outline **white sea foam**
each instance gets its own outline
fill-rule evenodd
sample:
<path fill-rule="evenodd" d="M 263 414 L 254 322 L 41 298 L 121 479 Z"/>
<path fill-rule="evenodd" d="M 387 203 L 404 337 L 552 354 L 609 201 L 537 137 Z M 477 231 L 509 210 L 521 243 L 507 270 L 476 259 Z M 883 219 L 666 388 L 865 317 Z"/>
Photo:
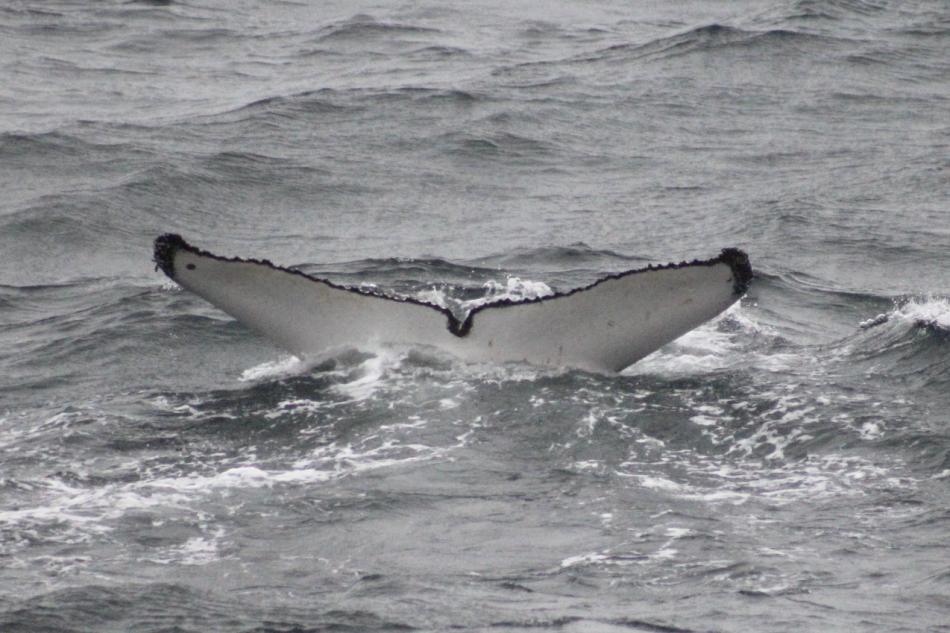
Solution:
<path fill-rule="evenodd" d="M 678 492 L 684 489 L 682 485 L 663 477 L 657 475 L 651 476 L 652 475 L 633 474 L 631 476 L 637 479 L 642 487 L 651 489 Z M 625 475 L 621 472 L 617 474 Z"/>
<path fill-rule="evenodd" d="M 280 486 L 313 485 L 371 470 L 402 466 L 439 457 L 455 447 L 438 448 L 416 443 L 402 443 L 389 438 L 369 447 L 350 444 L 323 447 L 292 466 L 270 467 L 264 464 L 236 464 L 211 474 L 173 474 L 129 483 L 104 485 L 94 488 L 70 485 L 53 478 L 34 492 L 32 505 L 24 508 L 0 510 L 0 531 L 13 534 L 40 533 L 57 543 L 78 543 L 101 537 L 113 531 L 118 520 L 127 515 L 148 512 L 165 515 L 170 512 L 206 518 L 205 504 L 209 495 L 219 495 L 225 499 L 236 493 L 246 494 L 250 490 Z M 219 558 L 220 532 L 192 538 L 182 545 L 151 553 L 147 559 L 153 562 L 204 565 Z M 16 542 L 8 542 L 0 551 L 16 546 Z"/>
<path fill-rule="evenodd" d="M 147 562 L 166 565 L 173 564 L 200 566 L 214 562 L 221 559 L 220 544 L 225 534 L 224 528 L 219 526 L 204 535 L 190 538 L 180 546 L 167 548 L 157 556 L 150 556 L 145 559 Z"/>
<path fill-rule="evenodd" d="M 691 422 L 697 425 L 707 427 L 714 427 L 722 422 L 732 420 L 734 417 L 726 413 L 724 408 L 719 406 L 706 404 L 701 404 L 693 407 L 695 413 L 689 418 Z"/>
<path fill-rule="evenodd" d="M 503 284 L 493 280 L 486 281 L 483 285 L 487 293 L 484 297 L 464 302 L 461 306 L 466 310 L 470 310 L 476 307 L 490 303 L 507 300 L 514 301 L 537 299 L 552 295 L 554 291 L 544 282 L 524 279 L 509 275 Z"/>
<path fill-rule="evenodd" d="M 932 296 L 921 298 L 915 298 L 897 307 L 893 313 L 897 318 L 919 324 L 924 324 L 950 331 L 950 298 L 944 298 Z"/>
<path fill-rule="evenodd" d="M 895 321 L 916 325 L 923 324 L 950 331 L 950 298 L 929 295 L 900 302 L 890 311 L 865 320 L 859 323 L 859 327 L 866 329 L 877 326 L 890 321 Z"/>
<path fill-rule="evenodd" d="M 358 375 L 351 381 L 337 384 L 333 386 L 333 390 L 352 401 L 363 401 L 372 398 L 381 387 L 387 370 L 398 364 L 400 357 L 390 352 L 386 353 L 381 351 L 375 355 L 363 361 L 359 367 Z"/>
<path fill-rule="evenodd" d="M 821 456 L 812 456 L 800 461 L 774 465 L 765 468 L 752 462 L 724 463 L 721 458 L 684 455 L 678 465 L 684 474 L 674 479 L 669 478 L 667 463 L 651 465 L 637 462 L 627 462 L 615 474 L 636 480 L 640 486 L 682 499 L 712 504 L 742 505 L 754 501 L 764 502 L 772 506 L 784 505 L 805 499 L 814 500 L 825 498 L 864 495 L 869 487 L 887 485 L 888 469 L 859 457 L 833 454 Z M 910 480 L 902 480 L 901 486 L 911 490 L 915 484 Z"/>
<path fill-rule="evenodd" d="M 413 298 L 424 303 L 451 310 L 453 307 L 448 295 L 442 290 L 436 287 L 431 287 L 415 292 Z"/>
<path fill-rule="evenodd" d="M 733 361 L 739 346 L 736 340 L 738 334 L 723 327 L 724 321 L 732 321 L 740 326 L 740 332 L 759 331 L 764 329 L 742 312 L 741 304 L 736 303 L 714 319 L 686 333 L 667 345 L 644 358 L 623 372 L 627 374 L 637 375 L 650 374 L 686 374 L 705 373 L 729 367 Z"/>
<path fill-rule="evenodd" d="M 466 301 L 458 301 L 453 299 L 442 289 L 435 287 L 427 288 L 414 293 L 413 298 L 442 308 L 453 310 L 461 314 L 465 314 L 473 309 L 487 304 L 505 300 L 518 301 L 540 298 L 554 294 L 553 290 L 544 282 L 524 279 L 509 275 L 503 283 L 493 280 L 486 281 L 483 285 L 485 292 L 484 296 Z"/>
<path fill-rule="evenodd" d="M 243 371 L 239 379 L 243 382 L 251 382 L 269 380 L 277 378 L 283 378 L 302 374 L 310 370 L 314 365 L 314 361 L 308 361 L 291 355 L 281 357 L 271 361 L 267 361 Z"/>
<path fill-rule="evenodd" d="M 287 486 L 312 485 L 380 469 L 397 468 L 443 457 L 470 441 L 470 433 L 460 434 L 448 443 L 431 445 L 413 438 L 428 422 L 420 414 L 381 425 L 370 435 L 349 441 L 322 445 L 290 464 L 280 460 L 258 460 L 252 447 L 241 457 L 215 457 L 220 463 L 196 472 L 187 472 L 163 462 L 153 468 L 139 461 L 132 462 L 132 469 L 140 476 L 132 481 L 120 481 L 92 486 L 54 477 L 28 481 L 29 503 L 16 507 L 0 508 L 0 532 L 6 534 L 42 534 L 52 542 L 75 543 L 98 539 L 116 528 L 122 518 L 131 514 L 177 515 L 192 516 L 201 524 L 206 523 L 208 498 L 224 500 L 256 490 Z M 206 532 L 177 547 L 164 548 L 149 553 L 153 561 L 200 565 L 218 559 L 220 535 Z M 370 383 L 378 378 L 378 365 L 370 361 L 366 373 L 342 388 L 353 397 L 370 397 L 375 388 Z M 279 411 L 322 406 L 305 399 L 287 399 L 278 405 Z M 194 407 L 162 401 L 152 402 L 157 407 L 191 415 Z M 442 398 L 438 411 L 449 410 L 457 406 L 451 399 Z M 18 548 L 19 538 L 4 536 L 9 540 L 0 549 Z M 60 416 L 53 422 L 61 423 L 64 418 Z"/>
<path fill-rule="evenodd" d="M 561 569 L 579 566 L 583 566 L 600 563 L 607 561 L 609 558 L 607 554 L 598 552 L 591 552 L 566 558 L 561 561 L 560 565 Z"/>
<path fill-rule="evenodd" d="M 714 319 L 688 332 L 624 370 L 625 375 L 658 375 L 677 376 L 703 374 L 739 367 L 746 368 L 751 365 L 766 371 L 783 371 L 800 364 L 805 360 L 801 355 L 792 353 L 778 353 L 773 350 L 764 352 L 749 348 L 748 339 L 758 336 L 771 337 L 778 336 L 772 327 L 757 322 L 741 303 L 735 303 Z"/>

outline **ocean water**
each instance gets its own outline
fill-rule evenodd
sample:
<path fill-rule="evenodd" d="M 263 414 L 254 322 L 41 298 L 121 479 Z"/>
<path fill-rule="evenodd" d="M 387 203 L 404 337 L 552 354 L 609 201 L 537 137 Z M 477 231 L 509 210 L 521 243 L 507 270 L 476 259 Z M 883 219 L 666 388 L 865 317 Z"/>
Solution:
<path fill-rule="evenodd" d="M 20 0 L 0 9 L 0 632 L 607 631 L 949 631 L 950 621 L 950 9 L 944 0 L 790 0 L 680 3 L 546 2 L 42 1 Z M 718 254 L 727 245 L 747 250 L 757 275 L 747 296 L 726 313 L 616 376 L 515 365 L 472 365 L 422 349 L 356 350 L 319 363 L 289 356 L 154 271 L 151 241 L 168 231 L 221 254 L 266 258 L 348 284 L 439 301 L 534 296 L 584 285 L 609 272 Z"/>

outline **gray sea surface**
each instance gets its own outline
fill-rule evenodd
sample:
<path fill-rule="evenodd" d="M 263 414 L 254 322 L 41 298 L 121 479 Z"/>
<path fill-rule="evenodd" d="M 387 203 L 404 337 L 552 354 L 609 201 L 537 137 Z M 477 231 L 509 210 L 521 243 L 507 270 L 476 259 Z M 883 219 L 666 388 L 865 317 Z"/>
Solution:
<path fill-rule="evenodd" d="M 0 632 L 26 632 L 607 631 L 679 632 L 950 631 L 950 6 L 943 0 L 773 0 L 665 3 L 478 0 L 474 2 L 18 1 L 0 8 Z M 290 357 L 154 270 L 151 241 L 167 231 L 220 254 L 268 259 L 346 284 L 428 300 L 534 297 L 643 265 L 712 257 L 731 245 L 748 251 L 757 276 L 741 304 L 618 375 L 473 363 L 414 349 L 356 350 L 319 362 Z"/>

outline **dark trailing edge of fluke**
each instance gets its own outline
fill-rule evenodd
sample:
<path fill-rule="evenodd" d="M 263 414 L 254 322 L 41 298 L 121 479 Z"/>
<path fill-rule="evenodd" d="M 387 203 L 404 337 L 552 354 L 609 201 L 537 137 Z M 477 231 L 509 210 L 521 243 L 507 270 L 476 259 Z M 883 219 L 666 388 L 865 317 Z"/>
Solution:
<path fill-rule="evenodd" d="M 339 285 L 322 278 L 311 276 L 301 271 L 276 265 L 265 259 L 250 259 L 235 257 L 223 257 L 195 247 L 185 241 L 180 235 L 170 233 L 159 236 L 154 243 L 154 261 L 157 267 L 172 280 L 176 280 L 174 257 L 179 250 L 185 250 L 201 256 L 208 257 L 221 261 L 249 263 L 261 265 L 300 276 L 314 282 L 361 295 L 423 306 L 437 311 L 447 316 L 449 332 L 459 337 L 464 337 L 471 331 L 474 317 L 478 312 L 490 308 L 501 308 L 550 301 L 590 289 L 606 281 L 651 271 L 682 268 L 689 266 L 713 266 L 720 263 L 728 265 L 732 272 L 734 293 L 738 296 L 745 294 L 753 277 L 753 273 L 748 257 L 744 251 L 736 248 L 724 248 L 719 256 L 711 259 L 649 266 L 605 276 L 587 286 L 538 298 L 517 300 L 504 299 L 474 307 L 462 322 L 447 308 L 408 297 L 400 297 Z"/>

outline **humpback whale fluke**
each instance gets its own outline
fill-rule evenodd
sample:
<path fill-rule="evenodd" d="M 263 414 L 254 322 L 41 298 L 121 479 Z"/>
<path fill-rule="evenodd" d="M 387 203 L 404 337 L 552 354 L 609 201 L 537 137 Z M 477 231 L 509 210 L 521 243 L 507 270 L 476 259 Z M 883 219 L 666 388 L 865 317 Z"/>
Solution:
<path fill-rule="evenodd" d="M 638 269 L 609 275 L 585 287 L 536 299 L 516 301 L 507 299 L 477 306 L 462 321 L 446 308 L 409 298 L 396 297 L 349 288 L 262 260 L 218 256 L 188 244 L 179 234 L 164 234 L 154 241 L 154 260 L 158 268 L 179 285 L 190 290 L 293 354 L 308 356 L 340 348 L 386 343 L 436 346 L 467 360 L 495 362 L 518 361 L 549 366 L 566 366 L 598 371 L 619 371 L 725 310 L 745 293 L 753 275 L 747 255 L 739 249 L 727 248 L 716 258 Z"/>

